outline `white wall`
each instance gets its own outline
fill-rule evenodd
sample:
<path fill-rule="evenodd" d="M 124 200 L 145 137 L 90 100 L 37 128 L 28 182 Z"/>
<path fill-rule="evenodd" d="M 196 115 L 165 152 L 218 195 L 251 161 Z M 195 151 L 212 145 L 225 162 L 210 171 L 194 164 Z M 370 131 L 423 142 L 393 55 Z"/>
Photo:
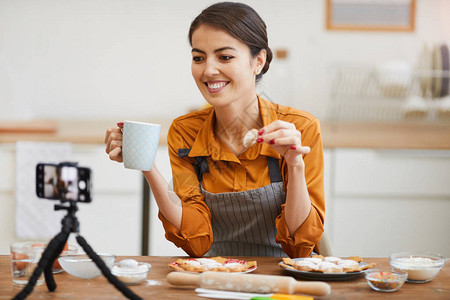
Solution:
<path fill-rule="evenodd" d="M 190 50 L 187 40 L 187 33 L 190 22 L 202 9 L 216 1 L 150 0 L 20 0 L 0 0 L 0 119 L 61 118 L 123 118 L 150 119 L 154 116 L 175 117 L 203 104 L 203 100 L 190 75 Z M 295 100 L 272 98 L 278 102 L 299 107 L 323 118 L 328 99 L 329 66 L 335 62 L 363 62 L 378 63 L 393 59 L 402 58 L 414 63 L 424 43 L 450 42 L 450 0 L 417 0 L 417 27 L 414 33 L 390 32 L 354 32 L 328 31 L 324 30 L 325 1 L 313 0 L 254 0 L 245 2 L 251 4 L 267 22 L 270 46 L 274 49 L 282 47 L 290 51 L 291 94 Z M 268 76 L 261 88 L 269 87 L 270 81 Z"/>

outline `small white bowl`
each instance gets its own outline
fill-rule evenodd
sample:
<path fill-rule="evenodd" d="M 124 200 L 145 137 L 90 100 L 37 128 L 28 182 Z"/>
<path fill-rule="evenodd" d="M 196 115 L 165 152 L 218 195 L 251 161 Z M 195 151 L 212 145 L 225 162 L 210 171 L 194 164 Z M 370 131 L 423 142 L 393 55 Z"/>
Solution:
<path fill-rule="evenodd" d="M 141 283 L 146 280 L 149 272 L 151 268 L 151 265 L 147 263 L 139 262 L 133 260 L 125 260 L 115 264 L 111 269 L 111 273 L 114 275 L 126 285 L 136 285 Z M 130 261 L 134 264 L 126 264 Z M 125 264 L 122 262 L 126 262 Z"/>
<path fill-rule="evenodd" d="M 84 279 L 90 279 L 95 278 L 101 275 L 101 271 L 87 254 L 81 254 L 79 255 L 71 255 L 59 257 L 58 260 L 62 268 L 68 273 L 73 276 Z M 108 268 L 112 267 L 115 261 L 115 255 L 111 254 L 103 253 L 99 253 L 100 258 L 103 260 Z"/>
<path fill-rule="evenodd" d="M 429 253 L 413 252 L 405 252 L 403 253 L 395 253 L 390 256 L 390 263 L 394 270 L 396 270 L 408 272 L 407 282 L 416 283 L 423 283 L 431 281 L 432 279 L 436 277 L 444 265 L 445 261 L 444 257 L 434 254 Z"/>

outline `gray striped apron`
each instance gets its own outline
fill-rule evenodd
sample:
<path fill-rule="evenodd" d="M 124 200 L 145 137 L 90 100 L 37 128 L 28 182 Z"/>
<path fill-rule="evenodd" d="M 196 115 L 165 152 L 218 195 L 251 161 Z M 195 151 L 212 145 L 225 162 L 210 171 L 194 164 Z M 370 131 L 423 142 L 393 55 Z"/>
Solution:
<path fill-rule="evenodd" d="M 194 166 L 200 183 L 201 191 L 205 198 L 205 202 L 211 211 L 212 217 L 212 225 L 214 241 L 210 249 L 206 255 L 211 256 L 266 256 L 287 257 L 280 245 L 275 242 L 276 232 L 275 220 L 281 212 L 281 205 L 285 202 L 286 196 L 279 166 L 277 158 L 267 157 L 268 166 L 271 183 L 263 187 L 251 190 L 240 192 L 218 193 L 211 193 L 203 189 L 201 182 L 203 173 L 209 171 L 205 157 L 196 157 Z"/>

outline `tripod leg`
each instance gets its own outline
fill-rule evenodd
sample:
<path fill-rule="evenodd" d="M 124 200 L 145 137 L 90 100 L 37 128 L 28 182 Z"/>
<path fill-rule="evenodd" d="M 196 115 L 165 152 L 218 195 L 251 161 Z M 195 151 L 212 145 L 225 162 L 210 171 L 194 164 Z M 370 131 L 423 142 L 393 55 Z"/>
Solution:
<path fill-rule="evenodd" d="M 114 276 L 101 258 L 99 257 L 82 236 L 78 235 L 76 238 L 78 243 L 84 250 L 88 255 L 94 262 L 101 271 L 103 275 L 107 278 L 107 280 L 117 288 L 125 296 L 129 299 L 138 300 L 142 298 L 137 295 L 132 291 L 128 288 L 118 278 Z"/>
<path fill-rule="evenodd" d="M 52 257 L 57 257 L 60 253 L 54 253 L 57 249 L 59 241 L 63 240 L 67 240 L 69 234 L 62 231 L 52 240 L 44 251 L 39 261 L 37 266 L 33 272 L 28 282 L 21 292 L 20 292 L 12 299 L 24 299 L 30 294 L 31 294 L 38 279 L 44 270 L 49 266 L 51 272 L 51 267 L 53 263 Z M 49 280 L 54 286 L 56 289 L 56 285 L 54 281 L 53 275 L 54 274 L 50 273 Z"/>
<path fill-rule="evenodd" d="M 62 231 L 51 240 L 47 247 L 47 248 L 51 254 L 49 258 L 49 262 L 44 269 L 45 280 L 48 290 L 51 292 L 55 291 L 57 286 L 54 278 L 52 269 L 54 262 L 58 257 L 63 250 L 65 244 L 70 234 Z"/>

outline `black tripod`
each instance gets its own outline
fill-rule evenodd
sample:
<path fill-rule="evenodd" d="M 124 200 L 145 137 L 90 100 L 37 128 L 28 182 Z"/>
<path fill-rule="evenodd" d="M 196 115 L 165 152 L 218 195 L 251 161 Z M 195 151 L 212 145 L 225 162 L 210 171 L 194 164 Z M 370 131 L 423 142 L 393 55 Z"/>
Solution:
<path fill-rule="evenodd" d="M 67 210 L 68 212 L 62 221 L 62 229 L 49 243 L 31 276 L 27 284 L 13 299 L 24 299 L 30 294 L 31 294 L 38 279 L 44 271 L 45 280 L 48 290 L 51 292 L 55 291 L 57 286 L 53 276 L 52 269 L 53 264 L 63 250 L 64 246 L 68 239 L 70 233 L 79 233 L 79 223 L 75 214 L 78 209 L 77 206 L 76 201 L 69 201 L 69 206 L 59 205 L 60 204 L 55 205 L 55 210 Z M 125 296 L 130 299 L 142 299 L 128 288 L 116 277 L 112 274 L 104 262 L 95 252 L 83 237 L 78 234 L 76 239 L 79 244 L 87 254 L 94 262 L 111 284 L 112 284 Z"/>

